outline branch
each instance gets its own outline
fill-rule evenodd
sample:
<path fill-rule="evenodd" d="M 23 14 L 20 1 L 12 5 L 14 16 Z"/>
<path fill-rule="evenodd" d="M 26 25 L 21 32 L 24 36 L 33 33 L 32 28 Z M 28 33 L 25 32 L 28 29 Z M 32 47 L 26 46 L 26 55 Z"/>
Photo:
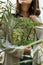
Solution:
<path fill-rule="evenodd" d="M 38 40 L 25 46 L 25 48 L 28 47 L 30 47 L 36 44 L 40 44 L 38 43 L 43 42 L 43 39 L 39 39 L 41 40 Z"/>

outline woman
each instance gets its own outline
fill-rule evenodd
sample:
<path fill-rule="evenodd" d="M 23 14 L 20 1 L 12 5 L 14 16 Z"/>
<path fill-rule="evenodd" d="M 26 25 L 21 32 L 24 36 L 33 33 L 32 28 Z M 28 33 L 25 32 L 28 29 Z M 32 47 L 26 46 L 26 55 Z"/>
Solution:
<path fill-rule="evenodd" d="M 24 17 L 29 18 L 34 22 L 40 22 L 38 18 L 36 17 L 39 16 L 40 12 L 39 5 L 39 1 L 37 0 L 17 0 L 17 8 L 16 17 Z M 24 58 L 20 60 L 28 60 L 26 59 L 30 60 L 31 58 L 32 57 L 28 58 L 24 57 Z M 31 64 L 33 63 L 29 62 L 24 65 L 33 65 Z M 21 64 L 22 65 L 25 63 Z M 26 52 L 25 54 L 27 54 Z M 29 51 L 29 53 L 30 53 L 30 52 Z"/>
<path fill-rule="evenodd" d="M 17 46 L 12 44 L 9 40 L 10 38 L 6 41 L 6 36 L 10 37 L 7 35 L 9 34 L 8 29 L 6 23 L 4 24 L 4 28 L 2 23 L 3 30 L 4 34 L 3 32 L 1 39 L 2 43 L 2 52 L 5 51 L 5 56 L 3 57 L 5 57 L 3 61 L 2 65 L 19 65 L 19 63 L 18 63 L 20 60 L 20 58 L 23 58 L 23 53 L 25 53 L 23 52 L 28 53 L 29 49 L 28 48 L 24 49 L 24 46 L 18 46 L 20 47 Z M 0 57 L 2 61 L 3 58 Z M 11 20 L 11 19 L 10 18 L 10 20 Z"/>
<path fill-rule="evenodd" d="M 22 17 L 26 17 L 29 18 L 30 17 L 33 21 L 36 21 L 39 22 L 39 21 L 35 15 L 37 15 L 38 16 L 40 14 L 39 7 L 37 3 L 38 3 L 38 0 L 17 0 L 17 12 L 16 14 L 15 17 L 21 17 L 22 16 Z M 24 49 L 24 47 L 22 46 L 22 49 L 21 46 L 19 48 L 11 44 L 11 42 L 8 42 L 9 41 L 5 42 L 2 40 L 2 43 L 3 43 L 2 45 L 3 45 L 4 48 L 5 48 L 6 52 L 5 56 L 7 57 L 5 58 L 4 65 L 14 65 L 15 64 L 16 65 L 17 64 L 18 65 L 19 63 L 18 63 L 20 60 L 21 57 L 22 57 L 23 52 L 24 54 L 27 54 L 29 52 L 29 49 L 28 48 Z M 4 33 L 7 31 L 7 28 L 6 28 Z M 32 59 L 30 58 L 30 59 Z M 36 4 L 37 4 L 37 5 Z M 35 6 L 34 5 L 35 5 Z M 5 26 L 6 27 L 6 26 Z M 3 42 L 4 42 L 4 43 Z M 27 58 L 26 58 L 27 59 Z M 29 58 L 28 59 L 29 59 Z M 31 64 L 31 63 L 30 64 Z"/>

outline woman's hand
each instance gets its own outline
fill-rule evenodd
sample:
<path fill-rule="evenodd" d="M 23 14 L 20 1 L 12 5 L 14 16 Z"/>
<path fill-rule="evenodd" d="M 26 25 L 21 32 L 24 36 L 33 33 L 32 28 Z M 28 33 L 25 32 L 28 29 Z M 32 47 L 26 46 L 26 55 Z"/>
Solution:
<path fill-rule="evenodd" d="M 38 17 L 34 15 L 30 15 L 30 20 L 31 18 L 33 22 L 40 22 L 40 21 Z"/>
<path fill-rule="evenodd" d="M 33 47 L 28 47 L 24 49 L 24 54 L 26 54 L 30 52 L 32 48 Z"/>

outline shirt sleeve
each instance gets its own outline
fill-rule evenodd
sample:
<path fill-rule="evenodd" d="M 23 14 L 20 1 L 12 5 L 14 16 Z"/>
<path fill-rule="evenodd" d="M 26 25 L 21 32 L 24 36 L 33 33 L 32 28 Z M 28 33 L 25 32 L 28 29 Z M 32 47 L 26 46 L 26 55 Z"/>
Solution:
<path fill-rule="evenodd" d="M 38 64 L 39 64 L 43 62 L 43 47 L 40 51 L 39 49 L 38 56 Z"/>
<path fill-rule="evenodd" d="M 24 46 L 17 46 L 13 45 L 7 41 L 4 43 L 3 44 L 3 39 L 2 42 L 3 49 L 6 53 L 14 55 L 14 56 L 19 58 L 23 58 L 24 50 Z"/>

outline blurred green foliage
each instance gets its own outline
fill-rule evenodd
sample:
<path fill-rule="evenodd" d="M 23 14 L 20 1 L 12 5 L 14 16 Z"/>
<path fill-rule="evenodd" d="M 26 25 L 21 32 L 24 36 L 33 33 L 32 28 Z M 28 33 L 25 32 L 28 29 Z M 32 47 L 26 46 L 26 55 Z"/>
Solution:
<path fill-rule="evenodd" d="M 8 2 L 9 6 L 7 5 L 5 5 L 7 6 L 2 8 L 2 13 L 1 11 L 2 15 L 0 18 L 2 23 L 2 29 L 1 31 L 0 29 L 0 34 L 2 30 L 4 36 L 5 40 L 7 40 L 13 44 L 16 45 L 26 45 L 32 43 L 34 41 L 34 37 L 35 33 L 34 29 L 37 24 L 40 24 L 35 22 L 34 22 L 29 18 L 19 17 L 17 18 L 12 15 L 11 12 L 12 3 L 9 1 Z M 2 1 L 1 3 L 3 3 Z M 4 10 L 3 11 L 3 9 L 4 9 Z"/>

